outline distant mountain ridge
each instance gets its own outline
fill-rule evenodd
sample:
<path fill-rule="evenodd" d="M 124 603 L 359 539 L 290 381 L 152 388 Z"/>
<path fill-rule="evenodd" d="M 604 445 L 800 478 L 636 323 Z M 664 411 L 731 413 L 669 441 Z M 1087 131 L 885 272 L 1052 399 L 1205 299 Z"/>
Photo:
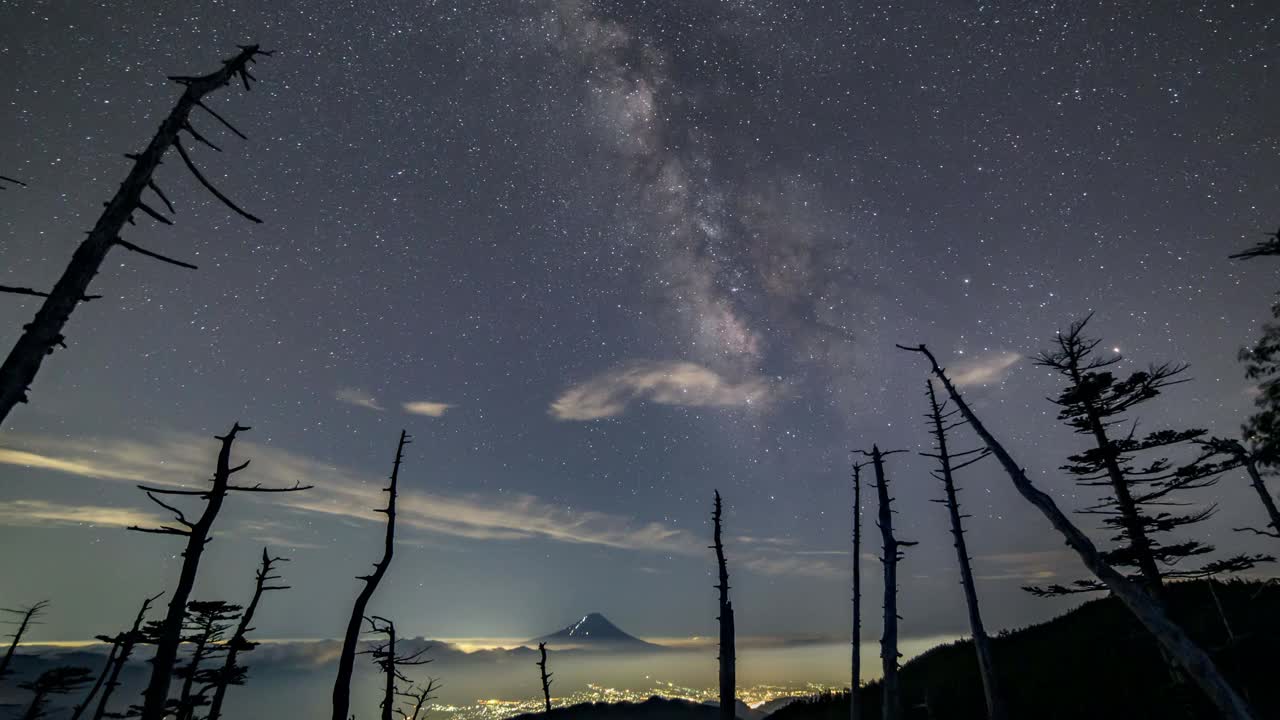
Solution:
<path fill-rule="evenodd" d="M 532 646 L 544 642 L 551 648 L 567 648 L 596 649 L 616 651 L 621 650 L 657 650 L 663 647 L 644 641 L 625 632 L 600 613 L 592 612 L 584 616 L 579 620 L 554 633 L 535 638 L 529 641 Z"/>

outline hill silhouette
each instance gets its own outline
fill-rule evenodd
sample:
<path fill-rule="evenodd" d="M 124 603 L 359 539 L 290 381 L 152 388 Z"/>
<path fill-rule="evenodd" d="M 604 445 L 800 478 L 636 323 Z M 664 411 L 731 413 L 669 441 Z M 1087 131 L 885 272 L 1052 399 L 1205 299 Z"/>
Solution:
<path fill-rule="evenodd" d="M 1011 716 L 1051 720 L 1144 720 L 1219 717 L 1194 686 L 1174 682 L 1153 640 L 1114 597 L 1094 599 L 1048 622 L 993 637 L 997 673 L 1006 693 Z M 1280 684 L 1275 681 L 1274 649 L 1280 644 L 1280 584 L 1239 581 L 1215 583 L 1216 593 L 1224 612 L 1220 614 L 1207 581 L 1169 584 L 1166 595 L 1173 615 L 1213 656 L 1230 681 L 1244 693 L 1259 717 L 1280 717 Z M 986 711 L 972 643 L 966 640 L 935 648 L 905 663 L 900 674 L 907 718 L 944 718 L 948 720 L 984 720 Z M 848 720 L 848 693 L 833 693 L 792 703 L 770 716 L 771 720 Z M 880 689 L 878 681 L 863 686 L 863 717 L 880 717 Z"/>

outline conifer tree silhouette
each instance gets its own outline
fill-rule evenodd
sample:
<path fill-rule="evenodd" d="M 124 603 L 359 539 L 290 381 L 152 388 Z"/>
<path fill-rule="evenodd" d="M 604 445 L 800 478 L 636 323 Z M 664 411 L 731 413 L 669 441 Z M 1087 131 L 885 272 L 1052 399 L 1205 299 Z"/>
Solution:
<path fill-rule="evenodd" d="M 1059 508 L 1053 499 L 1034 485 L 1021 467 L 981 421 L 965 401 L 931 351 L 924 344 L 913 347 L 898 345 L 900 349 L 922 354 L 928 361 L 932 372 L 969 425 L 997 459 L 1019 493 L 1045 516 L 1091 572 L 1111 590 L 1153 636 L 1164 650 L 1197 684 L 1223 717 L 1232 720 L 1251 720 L 1254 716 L 1247 702 L 1226 680 L 1210 655 L 1195 643 L 1181 626 L 1171 620 L 1163 602 L 1110 566 L 1091 540 Z"/>
<path fill-rule="evenodd" d="M 405 448 L 412 441 L 403 429 L 398 442 L 389 484 L 384 490 L 388 495 L 387 507 L 374 510 L 387 516 L 387 521 L 382 558 L 374 566 L 374 570 L 371 574 L 359 577 L 365 584 L 355 600 L 345 634 L 332 695 L 332 720 L 348 720 L 350 701 L 350 686 L 361 628 L 365 618 L 366 609 L 379 584 L 385 575 L 393 557 L 398 479 Z"/>
<path fill-rule="evenodd" d="M 722 539 L 722 499 L 717 489 L 714 498 L 714 510 L 712 515 L 714 526 L 714 543 L 711 547 L 716 553 L 718 573 L 719 609 L 718 621 L 719 625 L 719 716 L 721 720 L 736 720 L 736 663 L 734 610 L 729 597 L 729 590 L 727 566 Z"/>
<path fill-rule="evenodd" d="M 81 687 L 90 680 L 92 673 L 88 668 L 68 666 L 59 666 L 43 672 L 35 680 L 19 683 L 18 687 L 33 692 L 33 698 L 22 716 L 22 720 L 37 720 L 46 716 L 49 696 L 69 693 Z"/>
<path fill-rule="evenodd" d="M 1101 341 L 1084 335 L 1089 316 L 1056 336 L 1054 348 L 1037 356 L 1036 364 L 1053 369 L 1067 380 L 1067 385 L 1053 401 L 1060 409 L 1059 418 L 1077 433 L 1089 438 L 1090 448 L 1069 457 L 1064 468 L 1082 488 L 1103 487 L 1111 494 L 1082 512 L 1102 516 L 1104 526 L 1116 532 L 1118 547 L 1104 552 L 1104 558 L 1111 567 L 1136 569 L 1138 581 L 1151 593 L 1159 596 L 1165 579 L 1192 579 L 1245 570 L 1272 559 L 1268 556 L 1241 554 L 1208 562 L 1199 567 L 1188 567 L 1188 560 L 1212 553 L 1214 547 L 1198 540 L 1181 538 L 1174 542 L 1161 542 L 1162 536 L 1206 520 L 1214 514 L 1217 505 L 1182 514 L 1169 509 L 1190 504 L 1180 499 L 1185 491 L 1215 486 L 1226 466 L 1213 461 L 1212 449 L 1178 465 L 1163 457 L 1139 462 L 1142 455 L 1185 447 L 1203 447 L 1204 429 L 1159 430 L 1138 438 L 1135 423 L 1120 437 L 1115 431 L 1137 407 L 1159 396 L 1163 388 L 1184 382 L 1185 365 L 1161 364 L 1118 378 L 1109 369 L 1121 360 L 1120 356 L 1101 358 L 1095 351 Z M 1054 595 L 1104 590 L 1105 584 L 1095 579 L 1077 581 L 1071 586 L 1028 587 L 1036 595 Z"/>
<path fill-rule="evenodd" d="M 173 705 L 176 720 L 192 720 L 197 708 L 208 704 L 207 693 L 214 685 L 220 668 L 211 671 L 204 665 L 210 660 L 217 660 L 218 656 L 227 654 L 226 633 L 240 616 L 242 607 L 222 601 L 193 601 L 188 604 L 188 615 L 184 627 L 189 633 L 182 640 L 193 647 L 185 664 L 175 670 L 174 676 L 182 680 L 179 695 Z"/>
<path fill-rule="evenodd" d="M 929 405 L 928 420 L 935 443 L 935 452 L 921 454 L 938 460 L 938 469 L 931 474 L 943 484 L 944 498 L 935 501 L 947 507 L 953 541 L 957 556 L 973 640 L 990 720 L 1004 720 L 1007 716 L 1004 699 L 1000 692 L 989 638 L 982 621 L 971 564 L 964 535 L 963 519 L 970 516 L 961 513 L 954 473 L 989 456 L 991 451 L 984 447 L 973 450 L 954 452 L 948 445 L 948 432 L 966 423 L 963 419 L 954 419 L 959 410 L 948 410 L 946 401 L 938 402 L 933 383 L 926 381 Z"/>
<path fill-rule="evenodd" d="M 172 221 L 141 198 L 149 188 L 172 214 L 173 206 L 157 184 L 154 176 L 166 152 L 173 146 L 197 181 L 235 212 L 258 224 L 261 220 L 240 208 L 212 185 L 198 169 L 181 141 L 180 134 L 184 132 L 197 142 L 221 150 L 192 127 L 191 114 L 197 106 L 241 138 L 245 136 L 202 101 L 205 97 L 239 78 L 247 92 L 255 79 L 248 67 L 259 57 L 272 54 L 248 44 L 234 57 L 224 61 L 220 69 L 205 76 L 171 76 L 171 80 L 184 86 L 184 91 L 142 153 L 125 155 L 134 163 L 131 170 L 74 254 L 54 287 L 47 293 L 31 289 L 0 286 L 0 291 L 41 297 L 45 300 L 0 367 L 0 426 L 17 403 L 24 402 L 44 359 L 59 347 L 66 347 L 63 329 L 79 302 L 96 298 L 86 293 L 112 247 L 118 246 L 144 256 L 184 268 L 195 269 L 194 265 L 142 248 L 122 238 L 121 233 L 126 223 L 134 224 L 134 213 L 141 212 L 164 225 L 172 225 Z"/>
<path fill-rule="evenodd" d="M 205 547 L 209 541 L 213 525 L 227 495 L 233 492 L 278 493 L 301 491 L 312 487 L 299 484 L 288 488 L 265 488 L 260 485 L 246 486 L 234 485 L 230 482 L 233 475 L 247 469 L 249 460 L 234 467 L 231 463 L 232 446 L 239 433 L 251 429 L 236 423 L 226 435 L 217 437 L 221 444 L 210 488 L 199 490 L 191 490 L 139 485 L 150 500 L 174 515 L 175 524 L 153 528 L 129 527 L 138 532 L 175 536 L 187 538 L 180 575 L 169 602 L 167 615 L 156 627 L 156 651 L 152 660 L 151 676 L 145 691 L 141 715 L 142 720 L 163 720 L 167 710 L 168 693 L 179 646 L 182 641 L 183 622 Z M 191 522 L 179 508 L 162 501 L 159 496 L 195 497 L 205 501 L 204 509 L 198 520 Z"/>

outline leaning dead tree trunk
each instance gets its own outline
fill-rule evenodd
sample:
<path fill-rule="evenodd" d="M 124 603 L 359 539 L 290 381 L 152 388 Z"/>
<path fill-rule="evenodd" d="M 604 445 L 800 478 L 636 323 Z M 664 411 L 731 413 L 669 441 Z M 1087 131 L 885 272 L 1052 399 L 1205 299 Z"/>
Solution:
<path fill-rule="evenodd" d="M 256 574 L 254 591 L 250 602 L 246 607 L 233 634 L 228 643 L 228 647 L 221 670 L 217 675 L 214 690 L 206 720 L 218 720 L 221 716 L 221 711 L 228 686 L 240 683 L 243 670 L 236 664 L 239 652 L 252 650 L 256 645 L 247 639 L 247 634 L 254 629 L 251 624 L 259 603 L 264 592 L 289 589 L 289 586 L 267 584 L 273 580 L 278 580 L 281 576 L 272 574 L 276 563 L 287 562 L 286 558 L 270 557 L 265 546 L 262 552 L 261 564 Z"/>
<path fill-rule="evenodd" d="M 133 160 L 133 167 L 71 259 L 60 278 L 48 293 L 22 288 L 9 289 L 20 294 L 46 297 L 44 302 L 0 367 L 0 425 L 16 404 L 27 401 L 27 393 L 44 359 L 58 347 L 65 347 L 63 329 L 79 302 L 93 297 L 86 294 L 91 281 L 98 272 L 111 248 L 118 246 L 161 261 L 191 269 L 196 267 L 142 248 L 119 237 L 125 224 L 134 222 L 134 213 L 141 211 L 160 223 L 171 225 L 172 221 L 143 201 L 142 195 L 148 188 L 173 213 L 172 206 L 153 178 L 166 152 L 173 146 L 196 179 L 217 198 L 236 212 L 254 222 L 262 221 L 232 203 L 202 175 L 181 143 L 179 133 L 185 132 L 195 141 L 219 149 L 192 127 L 190 116 L 194 108 L 200 107 L 236 134 L 244 136 L 219 115 L 203 104 L 201 99 L 239 78 L 247 91 L 254 79 L 247 67 L 256 57 L 271 54 L 254 45 L 244 46 L 234 58 L 224 61 L 221 69 L 204 76 L 175 76 L 170 79 L 185 86 L 185 90 L 148 145 L 140 154 L 126 156 Z"/>
<path fill-rule="evenodd" d="M 991 452 L 986 448 L 953 453 L 948 446 L 947 433 L 965 422 L 951 420 L 959 411 L 946 409 L 946 402 L 939 403 L 932 382 L 927 382 L 930 432 L 935 438 L 935 453 L 921 453 L 937 460 L 940 467 L 932 475 L 944 485 L 944 499 L 935 501 L 947 506 L 954 543 L 961 575 L 961 583 L 965 596 L 972 636 L 990 720 L 1004 720 L 1007 716 L 1003 699 L 999 691 L 989 637 L 982 622 L 971 564 L 964 536 L 963 520 L 968 515 L 962 515 L 954 480 L 954 472 L 982 460 Z"/>
<path fill-rule="evenodd" d="M 1214 438 L 1202 444 L 1209 450 L 1228 455 L 1234 464 L 1244 467 L 1250 479 L 1251 485 L 1268 515 L 1268 525 L 1263 529 L 1248 527 L 1234 529 L 1238 531 L 1245 531 L 1280 539 L 1280 512 L 1263 479 L 1256 454 L 1247 449 L 1238 440 L 1230 439 Z"/>
<path fill-rule="evenodd" d="M 103 688 L 101 697 L 92 716 L 93 720 L 102 720 L 106 716 L 110 698 L 116 688 L 120 686 L 119 678 L 134 649 L 144 638 L 143 623 L 152 603 L 164 593 L 161 593 L 145 599 L 130 630 L 119 634 L 114 639 L 107 636 L 97 636 L 101 640 L 111 640 L 116 651 L 111 665 L 109 674 Z M 91 694 L 84 704 L 87 704 L 93 698 Z"/>
<path fill-rule="evenodd" d="M 861 593 L 861 568 L 860 555 L 861 533 L 861 505 L 860 501 L 861 481 L 861 469 L 865 464 L 853 463 L 852 468 L 853 500 L 852 515 L 852 609 L 850 705 L 850 720 L 859 720 L 861 714 L 860 701 Z"/>
<path fill-rule="evenodd" d="M 896 598 L 897 592 L 897 564 L 904 556 L 900 548 L 916 545 L 916 542 L 897 540 L 893 532 L 891 498 L 888 491 L 888 483 L 884 469 L 884 457 L 904 450 L 883 452 L 874 444 L 871 452 L 860 451 L 871 459 L 874 471 L 878 502 L 877 524 L 882 536 L 882 563 L 884 574 L 884 619 L 881 645 L 882 673 L 882 720 L 898 720 L 903 716 L 899 676 L 898 619 Z"/>
<path fill-rule="evenodd" d="M 312 486 L 295 485 L 291 488 L 264 488 L 260 486 L 238 486 L 230 484 L 231 476 L 249 466 L 249 460 L 237 466 L 231 466 L 231 450 L 238 433 L 251 429 L 235 423 L 227 435 L 215 438 L 221 441 L 211 488 L 204 490 L 182 490 L 139 485 L 149 499 L 174 515 L 177 526 L 162 526 L 158 528 L 144 528 L 133 526 L 128 529 L 141 532 L 186 537 L 187 543 L 182 555 L 183 562 L 178 581 L 170 600 L 166 616 L 160 624 L 149 682 L 144 693 L 144 701 L 140 718 L 144 720 L 162 720 L 166 713 L 166 702 L 179 647 L 182 637 L 183 622 L 204 549 L 209 541 L 213 525 L 227 495 L 232 492 L 289 492 L 308 489 Z M 191 523 L 181 510 L 159 499 L 159 495 L 197 497 L 205 501 L 205 507 L 199 519 Z"/>
<path fill-rule="evenodd" d="M 719 583 L 715 586 L 719 592 L 719 690 L 720 716 L 721 720 L 736 720 L 736 665 L 734 611 L 729 596 L 728 574 L 722 539 L 722 502 L 718 489 L 715 494 L 713 518 L 714 528 L 714 543 L 712 547 L 716 553 Z"/>
<path fill-rule="evenodd" d="M 998 460 L 1020 494 L 1039 509 L 1078 555 L 1089 570 L 1110 589 L 1154 637 L 1167 654 L 1187 672 L 1215 706 L 1222 717 L 1234 720 L 1251 720 L 1254 716 L 1246 701 L 1232 688 L 1209 655 L 1194 642 L 1180 626 L 1171 620 L 1162 602 L 1122 575 L 1107 563 L 1091 540 L 1070 521 L 1049 495 L 1035 487 L 1018 464 L 982 423 L 964 400 L 930 351 L 923 345 L 912 347 L 898 345 L 901 349 L 921 353 L 928 359 L 932 372 L 940 381 L 966 420 Z"/>
<path fill-rule="evenodd" d="M 9 672 L 8 668 L 16 649 L 25 633 L 32 625 L 40 624 L 38 619 L 48 607 L 50 601 L 42 600 L 30 606 L 12 609 L 6 608 L 0 609 L 0 612 L 11 615 L 18 616 L 19 620 L 11 621 L 18 626 L 12 636 L 12 640 L 0 662 L 0 679 L 4 678 Z"/>
<path fill-rule="evenodd" d="M 553 673 L 547 673 L 547 662 L 546 643 L 541 641 L 538 645 L 538 649 L 540 653 L 540 659 L 536 664 L 540 670 L 541 681 L 544 697 L 545 711 L 549 713 L 552 709 L 551 702 L 551 698 L 549 690 Z"/>
<path fill-rule="evenodd" d="M 393 557 L 398 477 L 403 458 L 404 449 L 410 442 L 409 436 L 402 430 L 398 443 L 389 485 L 385 490 L 388 494 L 387 507 L 374 510 L 387 516 L 383 557 L 374 566 L 374 571 L 369 575 L 359 577 L 365 584 L 355 601 L 345 634 L 332 696 L 332 720 L 349 720 L 350 685 L 359 637 L 367 606 L 388 568 Z"/>

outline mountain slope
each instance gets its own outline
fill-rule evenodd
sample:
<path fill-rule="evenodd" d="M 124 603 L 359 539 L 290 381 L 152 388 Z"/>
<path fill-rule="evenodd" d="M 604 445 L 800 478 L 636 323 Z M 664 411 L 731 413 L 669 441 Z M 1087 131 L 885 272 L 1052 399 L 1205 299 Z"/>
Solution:
<path fill-rule="evenodd" d="M 619 628 L 600 613 L 589 613 L 576 622 L 554 633 L 530 640 L 531 645 L 545 642 L 550 648 L 561 649 L 576 648 L 580 649 L 635 650 L 644 650 L 659 649 L 661 646 L 646 642 L 627 633 Z"/>
<path fill-rule="evenodd" d="M 1193 685 L 1173 683 L 1150 636 L 1115 598 L 1095 599 L 1055 619 L 993 638 L 993 654 L 1011 716 L 1047 720 L 1132 720 L 1218 717 Z M 1174 616 L 1213 657 L 1231 682 L 1245 694 L 1259 718 L 1280 717 L 1280 683 L 1275 682 L 1274 650 L 1280 643 L 1280 585 L 1238 581 L 1215 584 L 1227 623 L 1218 612 L 1208 583 L 1202 581 L 1171 584 L 1166 593 Z M 986 713 L 972 642 L 962 641 L 930 650 L 902 666 L 901 685 L 908 718 L 985 719 Z M 770 716 L 771 720 L 848 720 L 848 694 L 835 694 L 793 703 Z M 879 682 L 863 687 L 863 717 L 879 717 Z"/>

